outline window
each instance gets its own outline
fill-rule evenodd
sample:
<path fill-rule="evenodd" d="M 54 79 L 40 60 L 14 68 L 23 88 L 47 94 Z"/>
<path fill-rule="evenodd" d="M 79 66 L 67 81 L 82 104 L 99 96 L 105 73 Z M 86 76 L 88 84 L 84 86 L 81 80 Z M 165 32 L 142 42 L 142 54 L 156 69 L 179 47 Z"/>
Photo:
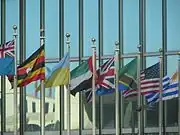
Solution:
<path fill-rule="evenodd" d="M 53 104 L 53 112 L 55 112 L 55 104 Z"/>
<path fill-rule="evenodd" d="M 48 113 L 49 105 L 49 103 L 45 103 L 45 113 Z"/>
<path fill-rule="evenodd" d="M 33 113 L 36 112 L 36 103 L 34 102 L 32 102 L 32 111 Z"/>

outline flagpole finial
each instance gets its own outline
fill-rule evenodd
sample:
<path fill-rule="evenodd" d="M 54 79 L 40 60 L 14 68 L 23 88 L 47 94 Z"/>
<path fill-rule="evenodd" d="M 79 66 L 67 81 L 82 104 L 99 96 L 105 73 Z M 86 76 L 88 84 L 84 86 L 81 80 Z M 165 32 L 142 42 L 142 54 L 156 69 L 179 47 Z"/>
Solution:
<path fill-rule="evenodd" d="M 97 41 L 95 40 L 97 39 L 93 38 L 90 40 L 94 43 Z"/>
<path fill-rule="evenodd" d="M 66 39 L 67 37 L 66 42 L 68 49 L 70 48 L 70 33 L 66 33 Z"/>
<path fill-rule="evenodd" d="M 142 45 L 140 43 L 138 46 L 137 44 L 138 51 L 141 52 L 141 49 Z"/>
<path fill-rule="evenodd" d="M 115 41 L 115 42 L 116 49 L 114 50 L 119 51 L 119 41 Z"/>
<path fill-rule="evenodd" d="M 68 33 L 66 33 L 66 37 L 69 38 L 70 36 L 70 34 Z"/>
<path fill-rule="evenodd" d="M 180 51 L 177 53 L 179 57 L 179 62 L 180 60 Z"/>
<path fill-rule="evenodd" d="M 162 48 L 159 48 L 159 52 L 161 53 L 163 51 Z"/>
<path fill-rule="evenodd" d="M 93 38 L 91 40 L 93 44 L 92 47 L 93 48 L 95 48 L 95 44 L 96 40 L 97 39 Z"/>
<path fill-rule="evenodd" d="M 17 25 L 13 25 L 13 29 L 16 30 L 17 30 Z"/>

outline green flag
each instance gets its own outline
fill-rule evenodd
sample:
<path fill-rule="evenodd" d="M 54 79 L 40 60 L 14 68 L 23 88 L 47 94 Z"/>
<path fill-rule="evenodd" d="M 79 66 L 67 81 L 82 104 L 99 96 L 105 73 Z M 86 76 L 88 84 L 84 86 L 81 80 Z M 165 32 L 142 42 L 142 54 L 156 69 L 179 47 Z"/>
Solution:
<path fill-rule="evenodd" d="M 70 74 L 71 74 L 71 78 L 70 85 L 71 94 L 75 96 L 77 92 L 84 91 L 82 90 L 87 90 L 91 88 L 92 88 L 92 57 L 89 57 L 88 61 L 86 61 L 79 65 L 79 66 L 72 70 Z"/>
<path fill-rule="evenodd" d="M 127 88 L 130 89 L 137 89 L 137 85 L 136 81 L 137 75 L 137 59 L 138 58 L 134 59 L 122 68 L 119 70 L 119 83 L 120 85 L 121 83 L 121 87 L 119 84 L 119 88 L 121 90 L 127 90 Z"/>

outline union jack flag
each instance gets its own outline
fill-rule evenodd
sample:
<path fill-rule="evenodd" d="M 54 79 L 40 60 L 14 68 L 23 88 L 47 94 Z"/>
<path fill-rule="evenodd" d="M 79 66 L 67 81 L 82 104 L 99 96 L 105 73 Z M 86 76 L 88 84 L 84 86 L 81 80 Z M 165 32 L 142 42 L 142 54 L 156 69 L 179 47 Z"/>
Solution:
<path fill-rule="evenodd" d="M 10 41 L 9 41 L 5 43 L 0 46 L 0 58 L 7 57 L 14 57 L 14 40 Z"/>
<path fill-rule="evenodd" d="M 108 94 L 114 92 L 114 87 L 115 89 L 114 82 L 114 57 L 111 58 L 102 65 L 99 68 L 96 72 L 97 76 L 98 76 L 96 82 L 96 94 L 99 95 Z M 92 89 L 89 89 L 85 91 L 85 94 L 87 102 L 90 102 L 92 98 Z"/>

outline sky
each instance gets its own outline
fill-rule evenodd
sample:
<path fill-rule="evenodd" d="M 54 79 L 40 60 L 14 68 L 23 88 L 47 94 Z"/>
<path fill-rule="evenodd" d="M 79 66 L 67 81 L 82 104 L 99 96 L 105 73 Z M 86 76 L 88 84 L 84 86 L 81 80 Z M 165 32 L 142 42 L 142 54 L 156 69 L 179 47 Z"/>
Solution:
<path fill-rule="evenodd" d="M 146 3 L 146 51 L 151 52 L 158 51 L 162 44 L 162 9 L 161 0 L 147 0 Z M 139 43 L 139 0 L 124 0 L 123 6 L 124 44 L 124 53 L 137 52 L 137 46 Z M 59 32 L 59 9 L 58 5 L 59 0 L 45 0 L 45 24 L 46 46 L 46 58 L 56 58 L 59 54 L 58 49 L 59 51 Z M 104 0 L 103 3 L 104 4 L 103 11 L 103 51 L 104 55 L 113 54 L 114 50 L 114 44 L 117 39 L 118 41 L 118 0 Z M 40 43 L 39 35 L 40 23 L 40 4 L 39 0 L 26 0 L 26 57 L 28 57 L 39 47 Z M 91 39 L 92 37 L 96 38 L 96 44 L 98 49 L 98 0 L 84 0 L 84 37 L 83 41 L 84 45 L 84 56 L 91 56 Z M 167 33 L 167 50 L 180 50 L 180 21 L 179 10 L 180 0 L 167 0 Z M 65 33 L 68 32 L 71 34 L 70 41 L 71 39 L 71 57 L 78 57 L 78 47 L 79 43 L 78 32 L 79 27 L 78 24 L 78 0 L 64 0 L 64 7 L 65 11 L 64 13 L 65 25 L 64 29 Z M 7 41 L 11 40 L 13 32 L 12 27 L 15 23 L 19 27 L 19 5 L 18 0 L 6 0 L 6 37 Z M 176 70 L 177 64 L 177 56 L 168 56 L 168 75 L 170 75 Z M 147 66 L 156 63 L 158 61 L 158 57 L 151 58 L 147 58 Z M 76 62 L 71 64 L 71 69 L 77 66 L 78 62 Z M 33 83 L 28 90 L 29 93 L 33 93 L 32 91 Z M 47 64 L 47 66 L 51 68 L 54 64 Z M 65 45 L 65 47 L 65 53 L 67 50 Z M 125 60 L 126 64 L 129 60 Z"/>

